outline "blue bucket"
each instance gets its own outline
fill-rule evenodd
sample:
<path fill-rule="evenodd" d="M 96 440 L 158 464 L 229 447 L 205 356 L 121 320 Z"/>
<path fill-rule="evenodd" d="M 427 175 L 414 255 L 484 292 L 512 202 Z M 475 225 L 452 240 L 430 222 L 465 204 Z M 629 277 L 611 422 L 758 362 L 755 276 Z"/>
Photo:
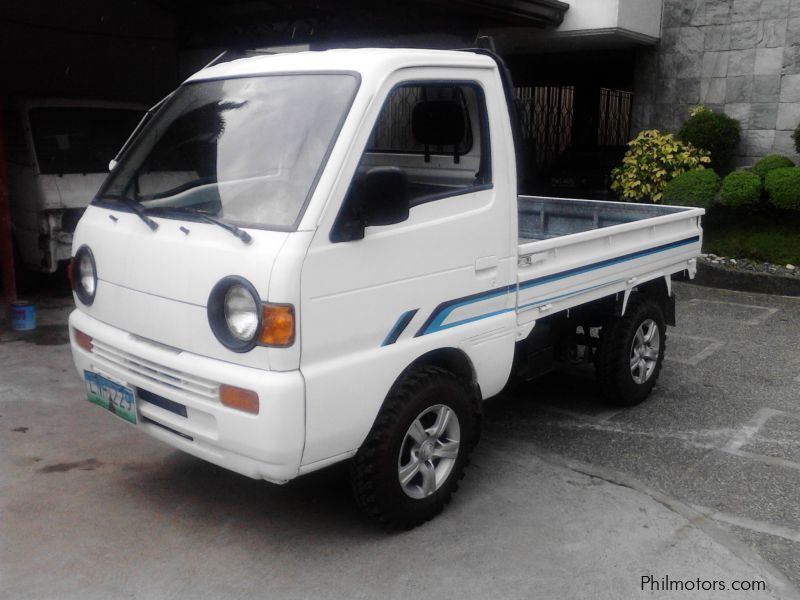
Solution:
<path fill-rule="evenodd" d="M 17 301 L 10 304 L 11 322 L 11 328 L 15 331 L 29 331 L 36 329 L 36 308 L 33 303 L 26 301 Z"/>

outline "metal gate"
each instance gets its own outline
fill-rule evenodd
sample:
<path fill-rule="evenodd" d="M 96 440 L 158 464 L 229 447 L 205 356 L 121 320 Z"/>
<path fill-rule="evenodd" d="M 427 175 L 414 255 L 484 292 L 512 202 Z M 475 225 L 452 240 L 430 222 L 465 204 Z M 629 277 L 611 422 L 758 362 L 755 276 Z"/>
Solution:
<path fill-rule="evenodd" d="M 633 94 L 626 91 L 601 88 L 600 94 L 598 146 L 621 146 L 627 144 L 630 138 Z"/>
<path fill-rule="evenodd" d="M 519 116 L 521 134 L 528 166 L 540 171 L 555 160 L 559 155 L 571 145 L 574 110 L 574 102 L 575 90 L 574 86 L 537 86 L 533 87 L 519 87 L 515 89 Z"/>

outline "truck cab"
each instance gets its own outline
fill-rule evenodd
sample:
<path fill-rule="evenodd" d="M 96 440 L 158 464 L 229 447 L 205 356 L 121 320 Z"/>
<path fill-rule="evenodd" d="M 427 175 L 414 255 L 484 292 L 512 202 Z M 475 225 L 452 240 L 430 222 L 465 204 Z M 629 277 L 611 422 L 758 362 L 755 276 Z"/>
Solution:
<path fill-rule="evenodd" d="M 18 100 L 8 105 L 3 115 L 14 239 L 20 259 L 27 269 L 44 273 L 55 273 L 59 263 L 70 259 L 74 229 L 86 206 L 101 185 L 107 173 L 108 158 L 120 148 L 144 114 L 145 107 L 132 103 L 54 98 Z"/>
<path fill-rule="evenodd" d="M 643 212 L 612 210 L 603 203 L 564 209 L 517 196 L 515 150 L 507 82 L 499 60 L 483 52 L 367 49 L 255 57 L 212 66 L 194 75 L 169 98 L 128 145 L 78 225 L 73 244 L 72 278 L 77 308 L 69 318 L 73 355 L 91 400 L 170 445 L 247 476 L 278 483 L 350 458 L 355 496 L 364 511 L 391 526 L 410 528 L 436 515 L 454 493 L 479 434 L 482 400 L 499 393 L 518 364 L 542 348 L 519 354 L 538 322 L 590 302 L 589 314 L 604 322 L 623 315 L 628 304 L 643 314 L 632 337 L 640 382 L 631 397 L 640 402 L 654 385 L 663 356 L 662 337 L 671 306 L 670 273 L 693 270 L 700 242 L 699 210 L 668 208 Z M 610 218 L 584 218 L 607 209 Z"/>

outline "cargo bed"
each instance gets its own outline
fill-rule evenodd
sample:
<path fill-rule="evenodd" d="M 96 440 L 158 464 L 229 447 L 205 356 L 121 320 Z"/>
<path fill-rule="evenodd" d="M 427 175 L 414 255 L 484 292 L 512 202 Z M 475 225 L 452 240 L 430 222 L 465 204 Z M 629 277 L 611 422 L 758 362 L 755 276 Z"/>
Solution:
<path fill-rule="evenodd" d="M 545 314 L 552 314 L 611 294 L 628 291 L 640 283 L 684 270 L 695 271 L 694 257 L 699 253 L 702 241 L 700 218 L 705 211 L 695 208 L 528 196 L 519 196 L 518 201 L 519 227 L 517 308 L 520 323 L 528 323 Z"/>

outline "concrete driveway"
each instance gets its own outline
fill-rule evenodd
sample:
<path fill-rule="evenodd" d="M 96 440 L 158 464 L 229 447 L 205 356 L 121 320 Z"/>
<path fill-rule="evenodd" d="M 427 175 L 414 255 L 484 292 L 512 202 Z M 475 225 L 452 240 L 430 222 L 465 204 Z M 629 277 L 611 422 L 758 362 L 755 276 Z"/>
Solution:
<path fill-rule="evenodd" d="M 589 463 L 606 473 L 622 473 L 686 503 L 753 548 L 800 587 L 800 317 L 800 298 L 775 297 L 676 284 L 678 298 L 678 328 L 670 328 L 667 344 L 667 359 L 655 392 L 645 404 L 620 412 L 597 404 L 594 396 L 592 372 L 552 374 L 524 388 L 492 400 L 488 407 L 491 433 L 520 444 L 528 442 L 540 451 Z"/>
<path fill-rule="evenodd" d="M 800 466 L 799 373 L 800 301 L 679 285 L 679 327 L 670 332 L 667 364 L 652 399 L 640 407 L 619 412 L 596 403 L 590 372 L 557 373 L 494 399 L 487 405 L 487 429 L 463 485 L 448 510 L 433 522 L 407 533 L 387 534 L 359 515 L 350 499 L 344 465 L 278 487 L 237 476 L 165 447 L 85 401 L 83 386 L 73 368 L 62 328 L 69 308 L 57 302 L 41 310 L 45 322 L 37 336 L 20 340 L 8 335 L 0 339 L 0 598 L 435 598 L 606 598 L 675 597 L 676 592 L 653 591 L 670 581 L 693 586 L 691 598 L 729 598 L 735 581 L 750 587 L 746 598 L 795 598 L 800 556 L 800 515 L 796 498 Z"/>

